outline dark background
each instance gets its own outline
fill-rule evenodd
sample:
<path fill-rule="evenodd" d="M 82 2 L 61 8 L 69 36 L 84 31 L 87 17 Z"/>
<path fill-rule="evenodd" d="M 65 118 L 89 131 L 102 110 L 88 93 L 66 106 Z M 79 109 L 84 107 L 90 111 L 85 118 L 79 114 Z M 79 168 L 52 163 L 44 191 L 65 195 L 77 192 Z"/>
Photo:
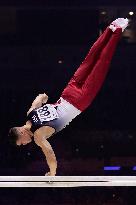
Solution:
<path fill-rule="evenodd" d="M 82 205 L 129 205 L 135 205 L 136 195 L 135 196 L 136 188 L 134 187 L 89 187 L 83 187 L 78 188 L 74 187 L 75 188 L 16 188 L 12 189 L 12 188 L 1 189 L 0 192 L 0 204 L 3 205 L 13 204 L 16 205 L 42 205 L 46 204 L 53 205 L 73 205 L 77 204 Z"/>
<path fill-rule="evenodd" d="M 9 145 L 8 138 L 8 130 L 13 126 L 22 126 L 26 119 L 26 113 L 30 106 L 33 99 L 40 93 L 46 92 L 49 96 L 49 102 L 56 102 L 65 86 L 84 58 L 93 43 L 104 29 L 114 19 L 120 17 L 128 17 L 130 22 L 128 29 L 124 33 L 122 39 L 119 44 L 115 55 L 112 61 L 111 67 L 107 78 L 101 90 L 92 104 L 87 110 L 73 121 L 70 126 L 50 139 L 58 160 L 58 175 L 104 175 L 108 174 L 123 175 L 135 175 L 135 171 L 132 171 L 133 166 L 136 166 L 136 140 L 135 117 L 136 111 L 135 107 L 136 101 L 136 61 L 135 57 L 136 45 L 136 5 L 135 1 L 100 1 L 56 1 L 34 1 L 0 1 L 0 70 L 1 74 L 0 87 L 1 96 L 0 101 L 0 121 L 1 125 L 0 134 L 0 175 L 43 175 L 48 171 L 44 159 L 44 157 L 39 148 L 33 143 L 26 146 L 17 148 Z M 104 172 L 104 166 L 122 166 L 121 171 L 117 172 Z M 134 16 L 129 15 L 129 11 L 134 11 Z"/>

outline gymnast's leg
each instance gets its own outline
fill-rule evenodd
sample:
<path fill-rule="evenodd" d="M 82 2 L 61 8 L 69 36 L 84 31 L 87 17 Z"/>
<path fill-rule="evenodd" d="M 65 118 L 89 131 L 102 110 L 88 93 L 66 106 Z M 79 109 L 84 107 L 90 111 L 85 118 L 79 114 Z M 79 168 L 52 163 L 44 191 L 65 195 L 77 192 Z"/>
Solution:
<path fill-rule="evenodd" d="M 82 85 L 84 82 L 86 78 L 93 68 L 93 67 L 96 62 L 99 55 L 101 51 L 105 46 L 109 39 L 112 34 L 111 28 L 107 27 L 103 34 L 99 37 L 95 43 L 94 43 L 89 52 L 82 63 L 77 70 L 69 83 L 70 84 L 73 79 L 77 82 L 75 83 Z"/>
<path fill-rule="evenodd" d="M 72 104 L 74 103 L 75 107 L 76 106 L 75 101 L 73 101 L 75 97 L 78 98 L 78 94 L 82 93 L 81 92 L 81 90 L 80 90 L 86 79 L 89 74 L 92 70 L 98 59 L 102 49 L 103 49 L 109 40 L 112 34 L 112 30 L 108 27 L 107 28 L 104 32 L 98 39 L 91 48 L 85 59 L 82 63 L 77 70 L 74 75 L 69 82 L 67 86 L 62 93 L 61 97 L 68 101 Z"/>
<path fill-rule="evenodd" d="M 89 53 L 70 81 L 67 86 L 64 90 L 61 96 L 63 98 L 72 104 L 77 108 L 82 111 L 86 109 L 89 106 L 99 90 L 105 78 L 108 71 L 109 66 L 116 47 L 119 40 L 120 39 L 123 28 L 123 27 L 126 28 L 128 24 L 128 20 L 121 18 L 123 19 L 118 19 L 113 22 L 112 23 L 106 30 L 102 35 L 96 42 L 91 49 Z"/>
<path fill-rule="evenodd" d="M 122 33 L 122 29 L 121 28 L 117 28 L 115 32 L 114 31 L 109 41 L 105 47 L 102 51 L 99 58 L 92 71 L 88 76 L 83 86 L 82 87 L 83 96 L 81 97 L 84 99 L 80 105 L 80 109 L 84 110 L 85 109 L 90 105 L 100 89 L 103 83 L 109 69 L 110 63 L 114 53 L 117 45 Z"/>
<path fill-rule="evenodd" d="M 81 84 L 82 85 L 93 68 L 97 60 L 99 55 L 100 55 L 100 53 L 105 46 L 109 40 L 112 34 L 112 32 L 110 28 L 108 26 L 102 35 L 101 35 L 93 45 L 90 50 L 86 57 L 75 73 L 73 77 L 77 83 Z"/>

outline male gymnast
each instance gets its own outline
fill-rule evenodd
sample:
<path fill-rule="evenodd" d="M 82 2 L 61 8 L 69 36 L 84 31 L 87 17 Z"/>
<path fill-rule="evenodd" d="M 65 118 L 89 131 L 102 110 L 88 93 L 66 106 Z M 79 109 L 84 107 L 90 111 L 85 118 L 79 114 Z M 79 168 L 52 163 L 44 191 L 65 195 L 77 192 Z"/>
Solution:
<path fill-rule="evenodd" d="M 91 48 L 88 54 L 85 59 L 79 67 L 62 93 L 59 100 L 54 104 L 47 104 L 48 98 L 47 94 L 39 94 L 33 102 L 30 109 L 27 113 L 27 120 L 25 126 L 11 128 L 9 132 L 9 136 L 15 140 L 17 146 L 24 145 L 31 142 L 33 137 L 35 142 L 42 150 L 46 158 L 49 168 L 49 172 L 45 175 L 52 176 L 56 176 L 57 162 L 53 149 L 47 139 L 51 137 L 51 136 L 65 128 L 74 118 L 85 110 L 92 102 L 102 85 L 107 74 L 111 60 L 122 33 L 128 25 L 128 19 L 119 18 L 114 21 L 108 26 L 104 32 L 98 39 Z"/>

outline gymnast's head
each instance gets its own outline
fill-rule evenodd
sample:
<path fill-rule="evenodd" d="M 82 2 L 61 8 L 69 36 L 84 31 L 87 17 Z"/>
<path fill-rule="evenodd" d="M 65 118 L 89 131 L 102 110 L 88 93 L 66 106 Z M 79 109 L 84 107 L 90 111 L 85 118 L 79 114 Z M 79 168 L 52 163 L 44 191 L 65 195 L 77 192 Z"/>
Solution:
<path fill-rule="evenodd" d="M 9 140 L 12 144 L 20 146 L 21 145 L 25 145 L 31 142 L 32 141 L 32 137 L 33 135 L 31 131 L 28 129 L 24 127 L 26 126 L 21 126 L 23 127 L 14 127 L 9 130 L 9 133 L 8 137 L 9 135 Z"/>

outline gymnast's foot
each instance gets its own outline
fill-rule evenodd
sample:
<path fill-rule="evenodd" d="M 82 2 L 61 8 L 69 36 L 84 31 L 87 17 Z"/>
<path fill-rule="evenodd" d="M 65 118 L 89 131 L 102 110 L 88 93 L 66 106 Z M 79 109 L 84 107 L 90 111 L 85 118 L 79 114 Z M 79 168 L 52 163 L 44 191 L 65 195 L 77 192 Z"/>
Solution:
<path fill-rule="evenodd" d="M 122 33 L 128 25 L 128 19 L 126 18 L 119 18 L 115 20 L 110 24 L 109 28 L 114 32 L 117 28 L 122 28 Z"/>

